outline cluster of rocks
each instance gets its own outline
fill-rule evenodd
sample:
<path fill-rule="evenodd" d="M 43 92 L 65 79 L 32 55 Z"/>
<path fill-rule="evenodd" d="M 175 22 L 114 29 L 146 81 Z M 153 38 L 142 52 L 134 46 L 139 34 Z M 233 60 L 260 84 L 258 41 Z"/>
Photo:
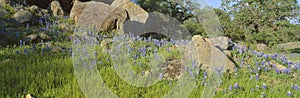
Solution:
<path fill-rule="evenodd" d="M 184 46 L 185 48 L 184 54 L 181 60 L 172 60 L 167 62 L 167 66 L 165 66 L 166 71 L 165 71 L 164 75 L 163 75 L 165 79 L 171 80 L 175 80 L 179 78 L 186 70 L 183 70 L 186 62 L 183 61 L 188 61 L 188 58 L 189 59 L 195 62 L 194 64 L 196 64 L 194 66 L 202 70 L 206 70 L 209 73 L 218 69 L 224 73 L 225 72 L 234 72 L 236 66 L 235 62 L 231 59 L 231 55 L 230 53 L 227 49 L 229 48 L 229 38 L 220 36 L 221 37 L 211 38 L 204 38 L 200 35 L 196 35 L 192 37 L 192 41 L 191 41 L 186 45 Z M 224 51 L 228 51 L 229 53 L 225 53 Z"/>

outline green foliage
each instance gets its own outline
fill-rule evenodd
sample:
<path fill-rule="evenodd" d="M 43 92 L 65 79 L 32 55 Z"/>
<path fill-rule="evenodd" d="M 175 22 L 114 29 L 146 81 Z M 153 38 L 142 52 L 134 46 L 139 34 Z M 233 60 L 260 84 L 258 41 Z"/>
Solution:
<path fill-rule="evenodd" d="M 182 22 L 190 17 L 194 16 L 193 15 L 189 9 L 189 7 L 182 4 L 177 3 L 172 1 L 173 0 L 136 0 L 137 4 L 138 4 L 144 9 L 148 12 L 158 12 L 163 13 L 170 16 L 175 18 L 179 21 Z"/>
<path fill-rule="evenodd" d="M 196 18 L 189 18 L 191 19 L 187 19 L 187 20 L 183 22 L 183 24 L 188 31 L 193 35 L 200 35 L 204 37 L 208 37 L 207 36 L 204 29 L 203 29 L 202 25 L 198 22 L 197 22 Z"/>
<path fill-rule="evenodd" d="M 233 19 L 225 25 L 231 27 L 227 29 L 226 34 L 230 36 L 233 40 L 241 40 L 250 42 L 255 43 L 266 43 L 270 45 L 278 43 L 281 43 L 290 41 L 294 41 L 298 39 L 299 32 L 294 30 L 295 25 L 290 23 L 290 20 L 299 17 L 299 6 L 296 0 L 277 0 L 265 1 L 251 0 L 233 1 L 223 0 L 222 6 L 225 11 L 229 13 Z"/>

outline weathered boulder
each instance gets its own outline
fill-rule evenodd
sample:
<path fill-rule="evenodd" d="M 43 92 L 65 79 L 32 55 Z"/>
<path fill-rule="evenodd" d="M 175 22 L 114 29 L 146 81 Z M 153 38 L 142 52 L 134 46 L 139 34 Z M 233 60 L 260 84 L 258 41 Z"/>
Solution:
<path fill-rule="evenodd" d="M 210 42 L 212 42 L 212 44 L 219 48 L 223 50 L 226 50 L 229 46 L 229 38 L 224 36 L 218 36 L 220 37 L 209 38 Z"/>
<path fill-rule="evenodd" d="M 82 12 L 85 8 L 87 4 L 87 3 L 82 2 L 78 1 L 75 1 L 71 10 L 70 15 L 70 19 L 72 19 L 76 22 L 74 23 L 78 22 L 79 16 L 80 16 Z"/>
<path fill-rule="evenodd" d="M 256 46 L 257 50 L 261 51 L 265 51 L 263 50 L 267 49 L 267 45 L 262 43 L 258 43 L 260 44 L 256 44 Z"/>
<path fill-rule="evenodd" d="M 48 12 L 46 9 L 42 9 L 35 5 L 33 5 L 28 8 L 26 10 L 32 13 L 34 17 L 33 16 L 32 20 L 38 19 L 38 17 L 40 17 L 49 13 Z"/>
<path fill-rule="evenodd" d="M 193 35 L 192 41 L 186 45 L 186 48 L 184 56 L 186 58 L 190 58 L 196 61 L 197 66 L 201 68 L 209 71 L 211 70 L 220 69 L 223 65 L 224 71 L 228 71 L 233 72 L 236 66 L 234 62 L 229 59 L 221 50 L 217 48 L 213 45 L 202 38 L 203 37 L 199 35 L 195 35 L 194 37 Z"/>
<path fill-rule="evenodd" d="M 25 22 L 31 21 L 34 16 L 32 16 L 34 15 L 30 12 L 22 9 L 20 10 L 14 14 L 13 18 L 19 23 L 21 24 Z"/>
<path fill-rule="evenodd" d="M 52 14 L 54 15 L 52 16 L 63 16 L 64 14 L 64 12 L 61 6 L 59 1 L 53 1 L 49 4 L 51 5 L 49 6 Z"/>
<path fill-rule="evenodd" d="M 147 12 L 143 9 L 129 0 L 116 0 L 110 5 L 118 8 L 125 9 L 128 13 L 128 15 L 131 21 L 136 21 L 141 23 L 145 23 L 147 20 L 149 16 L 148 12 Z"/>
<path fill-rule="evenodd" d="M 75 24 L 81 26 L 94 26 L 98 29 L 96 30 L 105 31 L 118 30 L 122 29 L 123 25 L 127 18 L 127 12 L 123 9 L 116 8 L 104 3 L 100 2 L 91 1 L 89 2 L 84 2 L 76 1 L 75 0 L 74 5 L 71 11 L 70 16 L 71 19 L 75 20 Z"/>
<path fill-rule="evenodd" d="M 31 94 L 27 94 L 26 97 L 27 98 L 37 98 L 35 95 Z"/>
<path fill-rule="evenodd" d="M 4 5 L 9 3 L 9 0 L 0 0 L 0 5 Z"/>
<path fill-rule="evenodd" d="M 44 40 L 49 40 L 52 38 L 50 36 L 42 32 L 38 34 L 31 34 L 27 36 L 27 40 L 25 41 L 32 43 L 34 43 L 42 40 L 46 41 Z"/>

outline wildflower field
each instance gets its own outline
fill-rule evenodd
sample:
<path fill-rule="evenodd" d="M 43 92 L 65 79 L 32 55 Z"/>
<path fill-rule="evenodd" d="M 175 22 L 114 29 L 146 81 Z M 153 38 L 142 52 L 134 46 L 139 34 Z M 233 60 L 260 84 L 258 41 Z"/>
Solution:
<path fill-rule="evenodd" d="M 249 33 L 238 33 L 244 30 L 246 32 L 253 30 L 248 30 L 247 26 L 240 26 L 244 29 L 235 29 L 227 35 L 236 37 L 229 40 L 228 53 L 221 52 L 236 65 L 233 72 L 224 72 L 225 65 L 218 65 L 219 67 L 211 70 L 221 80 L 216 80 L 210 75 L 208 70 L 195 68 L 197 62 L 192 60 L 184 65 L 180 60 L 193 58 L 192 55 L 185 56 L 185 49 L 196 49 L 193 47 L 186 48 L 188 44 L 192 40 L 159 39 L 137 36 L 127 32 L 123 35 L 118 35 L 115 31 L 107 32 L 102 32 L 86 31 L 79 27 L 75 26 L 74 21 L 68 17 L 63 17 L 41 16 L 33 22 L 27 22 L 17 25 L 13 24 L 14 20 L 10 18 L 14 12 L 8 12 L 7 16 L 0 16 L 0 75 L 0 98 L 24 98 L 28 94 L 32 94 L 40 98 L 70 98 L 101 97 L 89 95 L 100 95 L 107 96 L 105 91 L 99 92 L 92 88 L 98 86 L 96 82 L 89 82 L 97 79 L 92 76 L 90 81 L 85 78 L 93 75 L 79 73 L 82 71 L 90 71 L 100 76 L 102 80 L 98 80 L 108 88 L 107 92 L 111 92 L 117 96 L 123 98 L 156 98 L 167 97 L 178 94 L 191 91 L 188 95 L 180 95 L 180 97 L 201 98 L 211 97 L 220 98 L 256 98 L 260 97 L 275 98 L 287 98 L 289 97 L 300 98 L 300 55 L 299 48 L 291 48 L 288 46 L 275 47 L 280 42 L 298 41 L 299 37 L 289 39 L 288 37 L 299 34 L 297 33 L 289 34 L 279 30 L 281 27 L 276 25 L 276 30 L 270 34 L 263 34 L 269 30 L 273 30 L 273 23 L 266 31 L 262 30 L 265 26 L 260 27 L 255 36 Z M 200 35 L 206 37 L 204 30 L 200 24 L 186 23 L 188 27 L 198 33 L 193 33 L 193 35 Z M 184 85 L 190 82 L 181 79 L 186 77 L 192 77 L 195 85 L 176 92 L 171 92 L 179 85 Z M 273 46 L 261 51 L 257 48 L 254 40 L 264 41 Z M 184 75 L 175 68 L 167 66 L 170 61 L 175 65 L 180 61 L 181 66 L 187 66 Z M 50 37 L 45 40 L 41 39 L 33 40 L 26 36 L 38 33 L 41 38 L 46 35 Z M 149 76 L 154 76 L 155 79 L 151 79 L 140 82 L 138 81 L 130 81 L 130 79 L 137 77 L 142 80 Z M 12 29 L 16 31 L 5 34 L 5 39 L 1 36 L 2 32 Z M 266 40 L 262 40 L 267 36 L 276 34 L 280 32 L 276 37 L 271 37 Z M 275 39 L 281 34 L 287 34 L 282 36 L 286 39 L 282 40 Z M 69 24 L 75 28 L 62 27 L 61 24 Z M 229 24 L 227 28 L 232 29 L 236 24 Z M 1 46 L 3 41 L 10 43 L 6 46 Z M 217 87 L 212 88 L 211 83 L 216 83 Z M 277 24 L 286 26 L 285 21 Z M 244 19 L 255 19 L 248 22 L 250 23 L 256 19 L 248 17 Z M 12 7 L 4 6 L 8 9 L 13 9 Z M 83 34 L 88 33 L 85 35 L 77 35 L 74 33 Z M 249 42 L 245 42 L 253 39 L 253 43 Z M 245 37 L 250 37 L 250 39 L 245 40 Z M 252 27 L 256 29 L 256 24 Z M 237 23 L 241 20 L 235 20 Z M 125 78 L 124 75 L 130 75 Z M 133 69 L 128 71 L 127 68 Z"/>
<path fill-rule="evenodd" d="M 19 97 L 24 97 L 26 94 L 31 93 L 41 97 L 69 97 L 80 98 L 84 96 L 79 86 L 74 74 L 74 66 L 72 62 L 72 42 L 62 42 L 54 41 L 52 42 L 44 42 L 40 44 L 23 45 L 22 41 L 19 46 L 3 48 L 0 49 L 0 59 L 1 63 L 0 70 L 1 84 L 0 93 L 1 97 L 10 97 L 14 98 Z M 230 51 L 235 59 L 238 66 L 233 73 L 222 73 L 222 80 L 219 87 L 215 89 L 215 97 L 233 97 L 237 98 L 246 97 L 250 98 L 261 97 L 275 97 L 277 98 L 292 97 L 296 98 L 300 96 L 299 82 L 300 70 L 300 66 L 299 62 L 300 54 L 295 54 L 291 55 L 274 52 L 269 54 L 249 49 L 241 45 L 236 44 L 232 42 L 233 49 Z M 105 36 L 99 36 L 99 42 L 95 44 L 95 53 L 96 59 L 94 62 L 99 70 L 99 73 L 104 81 L 106 86 L 108 86 L 113 93 L 121 97 L 162 97 L 166 94 L 176 85 L 177 81 L 175 80 L 170 80 L 160 79 L 160 81 L 153 85 L 148 87 L 136 87 L 129 84 L 119 77 L 115 71 L 115 67 L 110 59 L 113 56 L 100 50 L 103 50 L 99 43 Z M 180 59 L 180 52 L 176 49 L 171 49 L 172 45 L 187 42 L 185 41 L 168 41 L 152 39 L 144 39 L 140 37 L 123 36 L 126 38 L 131 39 L 133 44 L 131 45 L 129 51 L 133 70 L 140 74 L 145 75 L 145 72 L 149 67 L 148 61 L 150 56 L 156 53 L 162 54 L 167 59 Z M 192 92 L 188 97 L 194 98 L 203 95 L 204 88 L 209 81 L 206 80 L 207 76 L 206 71 L 200 70 L 199 72 L 194 74 L 197 78 L 197 86 L 193 88 Z M 53 52 L 54 45 L 59 45 L 65 47 L 60 51 Z M 288 56 L 296 62 L 291 61 L 287 56 Z"/>

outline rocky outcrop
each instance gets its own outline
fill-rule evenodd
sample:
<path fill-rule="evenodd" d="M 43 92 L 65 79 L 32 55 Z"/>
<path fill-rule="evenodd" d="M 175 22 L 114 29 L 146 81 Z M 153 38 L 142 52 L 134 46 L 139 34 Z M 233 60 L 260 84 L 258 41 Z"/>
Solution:
<path fill-rule="evenodd" d="M 127 12 L 123 9 L 116 8 L 104 3 L 100 2 L 91 1 L 89 2 L 83 2 L 77 1 L 75 2 L 70 14 L 70 18 L 75 20 L 75 24 L 77 25 L 86 26 L 95 26 L 98 30 L 103 31 L 119 30 L 122 29 L 123 25 L 127 18 Z"/>
<path fill-rule="evenodd" d="M 125 9 L 128 13 L 129 17 L 131 21 L 136 21 L 142 23 L 146 23 L 146 22 L 148 18 L 149 17 L 148 12 L 147 12 L 143 9 L 129 0 L 115 0 L 112 4 L 111 6 L 116 7 L 121 9 Z"/>
<path fill-rule="evenodd" d="M 0 5 L 4 5 L 9 3 L 9 0 L 0 0 Z"/>
<path fill-rule="evenodd" d="M 22 9 L 20 10 L 14 14 L 13 18 L 19 23 L 21 24 L 25 22 L 32 21 L 30 20 L 34 17 L 32 13 L 28 11 Z"/>
<path fill-rule="evenodd" d="M 60 1 L 53 1 L 49 4 L 51 5 L 49 6 L 54 17 L 55 16 L 63 16 L 64 14 L 64 12 L 59 2 Z"/>
<path fill-rule="evenodd" d="M 208 41 L 203 39 L 202 36 L 198 35 L 194 35 L 196 36 L 193 36 L 192 41 L 187 45 L 186 50 L 184 56 L 186 58 L 190 58 L 196 61 L 197 66 L 201 68 L 201 69 L 210 70 L 220 69 L 223 65 L 224 70 L 228 71 L 233 72 L 235 67 L 236 67 L 235 63 L 228 58 L 221 50 L 217 48 Z"/>
<path fill-rule="evenodd" d="M 229 45 L 229 38 L 224 36 L 218 36 L 220 37 L 209 38 L 210 42 L 211 41 L 213 45 L 223 50 L 224 50 L 228 49 Z"/>

